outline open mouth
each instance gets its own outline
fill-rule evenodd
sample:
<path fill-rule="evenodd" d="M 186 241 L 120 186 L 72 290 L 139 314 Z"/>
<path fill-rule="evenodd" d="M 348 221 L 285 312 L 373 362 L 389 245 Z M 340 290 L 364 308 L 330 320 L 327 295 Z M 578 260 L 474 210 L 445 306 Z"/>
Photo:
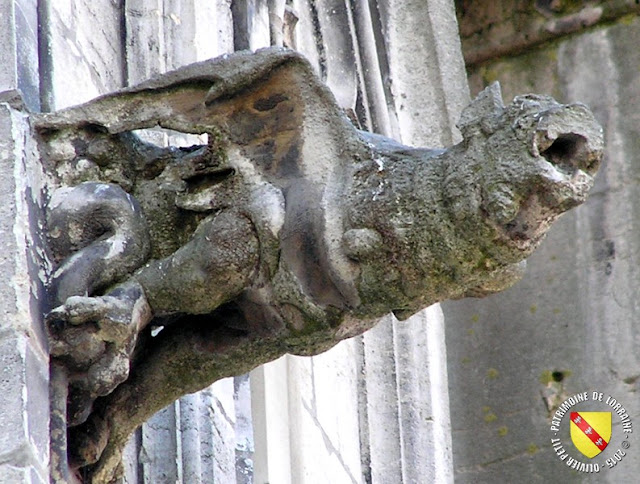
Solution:
<path fill-rule="evenodd" d="M 536 144 L 540 154 L 544 158 L 558 170 L 566 175 L 573 175 L 578 169 L 586 173 L 592 175 L 597 171 L 601 157 L 601 153 L 590 148 L 588 141 L 583 135 L 575 133 L 563 133 L 559 135 L 554 139 L 549 139 L 547 133 L 542 133 L 538 132 L 537 137 Z"/>
<path fill-rule="evenodd" d="M 594 176 L 599 166 L 603 152 L 603 141 L 602 130 L 586 107 L 580 104 L 572 104 L 549 110 L 540 114 L 532 141 L 532 155 L 543 157 L 559 171 L 570 176 L 579 170 Z"/>
<path fill-rule="evenodd" d="M 571 173 L 578 168 L 576 161 L 583 158 L 579 154 L 585 151 L 586 139 L 581 135 L 573 133 L 568 133 L 561 135 L 551 142 L 547 148 L 540 151 L 540 155 L 546 159 L 552 164 L 562 171 Z"/>

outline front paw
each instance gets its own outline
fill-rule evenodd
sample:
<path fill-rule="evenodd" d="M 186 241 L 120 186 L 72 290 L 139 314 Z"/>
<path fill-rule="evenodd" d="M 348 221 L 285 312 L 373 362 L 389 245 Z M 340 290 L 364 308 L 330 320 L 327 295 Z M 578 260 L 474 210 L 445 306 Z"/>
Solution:
<path fill-rule="evenodd" d="M 128 298 L 121 299 L 112 295 L 94 297 L 78 296 L 68 297 L 64 304 L 52 310 L 46 317 L 46 321 L 52 346 L 51 351 L 52 356 L 63 356 L 72 354 L 77 346 L 84 346 L 90 341 L 100 341 L 104 343 L 113 343 L 120 346 L 131 336 L 132 332 L 137 332 L 139 321 L 142 315 L 136 306 L 136 302 Z M 89 344 L 89 348 L 80 348 L 84 354 L 88 350 L 91 355 L 101 346 Z"/>
<path fill-rule="evenodd" d="M 129 376 L 129 361 L 133 352 L 139 331 L 150 321 L 152 314 L 143 291 L 138 285 L 131 283 L 118 287 L 106 295 L 93 297 L 79 296 L 69 297 L 64 304 L 52 310 L 45 318 L 51 355 L 65 364 L 75 387 L 85 394 L 85 399 L 92 400 L 99 396 L 106 395 Z"/>

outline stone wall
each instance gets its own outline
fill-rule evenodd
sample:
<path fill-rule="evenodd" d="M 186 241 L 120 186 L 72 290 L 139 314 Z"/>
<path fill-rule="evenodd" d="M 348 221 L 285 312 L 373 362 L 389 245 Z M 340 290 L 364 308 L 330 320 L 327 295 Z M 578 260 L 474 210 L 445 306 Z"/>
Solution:
<path fill-rule="evenodd" d="M 13 98 L 0 95 L 0 190 L 3 195 L 3 202 L 0 211 L 0 268 L 3 278 L 0 293 L 0 482 L 24 482 L 43 483 L 48 482 L 49 431 L 48 350 L 42 326 L 43 272 L 41 256 L 34 248 L 42 245 L 39 236 L 42 220 L 39 216 L 42 199 L 43 176 L 33 152 L 35 148 L 29 134 L 28 121 L 18 98 Z"/>
<path fill-rule="evenodd" d="M 4 0 L 0 2 L 0 122 L 0 192 L 3 196 L 0 208 L 0 270 L 2 277 L 0 291 L 0 482 L 48 483 L 49 422 L 48 355 L 47 346 L 42 328 L 42 302 L 44 291 L 43 284 L 45 269 L 37 247 L 43 247 L 39 236 L 42 226 L 41 212 L 44 177 L 38 164 L 23 101 L 33 110 L 39 107 L 38 86 L 37 19 L 35 2 Z M 24 94 L 21 100 L 18 89 Z"/>
<path fill-rule="evenodd" d="M 25 116 L 13 93 L 19 88 L 29 109 L 48 111 L 64 108 L 179 66 L 235 50 L 283 44 L 305 53 L 341 104 L 360 126 L 415 145 L 444 146 L 457 138 L 454 122 L 469 99 L 453 5 L 450 0 L 379 0 L 371 3 L 352 0 L 0 0 L 0 186 L 12 201 L 2 206 L 0 237 L 5 251 L 0 261 L 3 277 L 12 282 L 0 291 L 6 322 L 0 328 L 0 357 L 4 362 L 0 390 L 0 482 L 46 482 L 48 461 L 48 362 L 41 328 L 43 263 L 32 249 L 43 246 L 38 238 L 43 183 L 30 142 Z M 389 318 L 368 334 L 343 343 L 330 352 L 315 358 L 285 357 L 244 376 L 217 382 L 205 391 L 186 396 L 156 415 L 133 436 L 127 450 L 125 483 L 186 482 L 254 483 L 307 482 L 448 482 L 452 479 L 444 321 L 437 305 L 401 324 Z M 189 143 L 179 134 L 153 130 L 141 134 L 159 144 Z"/>
<path fill-rule="evenodd" d="M 555 224 L 541 248 L 530 258 L 525 279 L 510 290 L 480 301 L 468 300 L 444 304 L 449 373 L 455 476 L 457 482 L 634 482 L 640 469 L 640 442 L 634 440 L 621 464 L 593 475 L 571 471 L 558 458 L 550 444 L 549 405 L 582 391 L 606 392 L 624 404 L 635 423 L 640 422 L 639 381 L 640 370 L 638 322 L 640 318 L 637 293 L 640 286 L 638 222 L 640 147 L 638 136 L 640 129 L 640 21 L 637 2 L 548 2 L 505 2 L 457 2 L 463 46 L 468 61 L 470 86 L 474 93 L 489 83 L 499 79 L 506 101 L 521 92 L 549 93 L 562 102 L 580 101 L 589 105 L 605 129 L 606 157 L 589 200 Z"/>

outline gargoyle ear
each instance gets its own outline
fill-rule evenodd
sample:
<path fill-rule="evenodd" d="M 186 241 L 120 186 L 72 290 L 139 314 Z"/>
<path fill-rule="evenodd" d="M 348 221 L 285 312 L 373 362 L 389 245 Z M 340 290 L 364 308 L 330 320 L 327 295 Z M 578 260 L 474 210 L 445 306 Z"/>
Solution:
<path fill-rule="evenodd" d="M 479 129 L 484 119 L 485 120 L 498 117 L 504 109 L 504 105 L 502 99 L 500 84 L 496 81 L 481 91 L 473 101 L 463 110 L 459 121 L 457 125 L 465 138 L 471 135 Z M 489 122 L 487 127 L 494 123 Z"/>

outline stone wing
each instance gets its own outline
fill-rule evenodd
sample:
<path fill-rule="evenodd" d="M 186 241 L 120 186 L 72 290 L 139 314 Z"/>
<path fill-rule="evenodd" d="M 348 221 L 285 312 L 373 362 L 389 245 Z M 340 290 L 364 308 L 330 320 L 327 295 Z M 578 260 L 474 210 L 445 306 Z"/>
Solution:
<path fill-rule="evenodd" d="M 222 135 L 232 149 L 235 145 L 264 172 L 274 174 L 276 178 L 296 176 L 300 169 L 303 138 L 303 132 L 317 132 L 322 136 L 334 132 L 354 131 L 342 113 L 330 91 L 318 79 L 306 59 L 296 52 L 278 48 L 267 48 L 254 53 L 240 52 L 189 65 L 133 87 L 103 96 L 79 106 L 37 116 L 36 123 L 40 131 L 88 127 L 114 134 L 144 128 L 161 127 L 194 134 Z M 322 142 L 315 134 L 311 136 L 319 148 Z"/>

